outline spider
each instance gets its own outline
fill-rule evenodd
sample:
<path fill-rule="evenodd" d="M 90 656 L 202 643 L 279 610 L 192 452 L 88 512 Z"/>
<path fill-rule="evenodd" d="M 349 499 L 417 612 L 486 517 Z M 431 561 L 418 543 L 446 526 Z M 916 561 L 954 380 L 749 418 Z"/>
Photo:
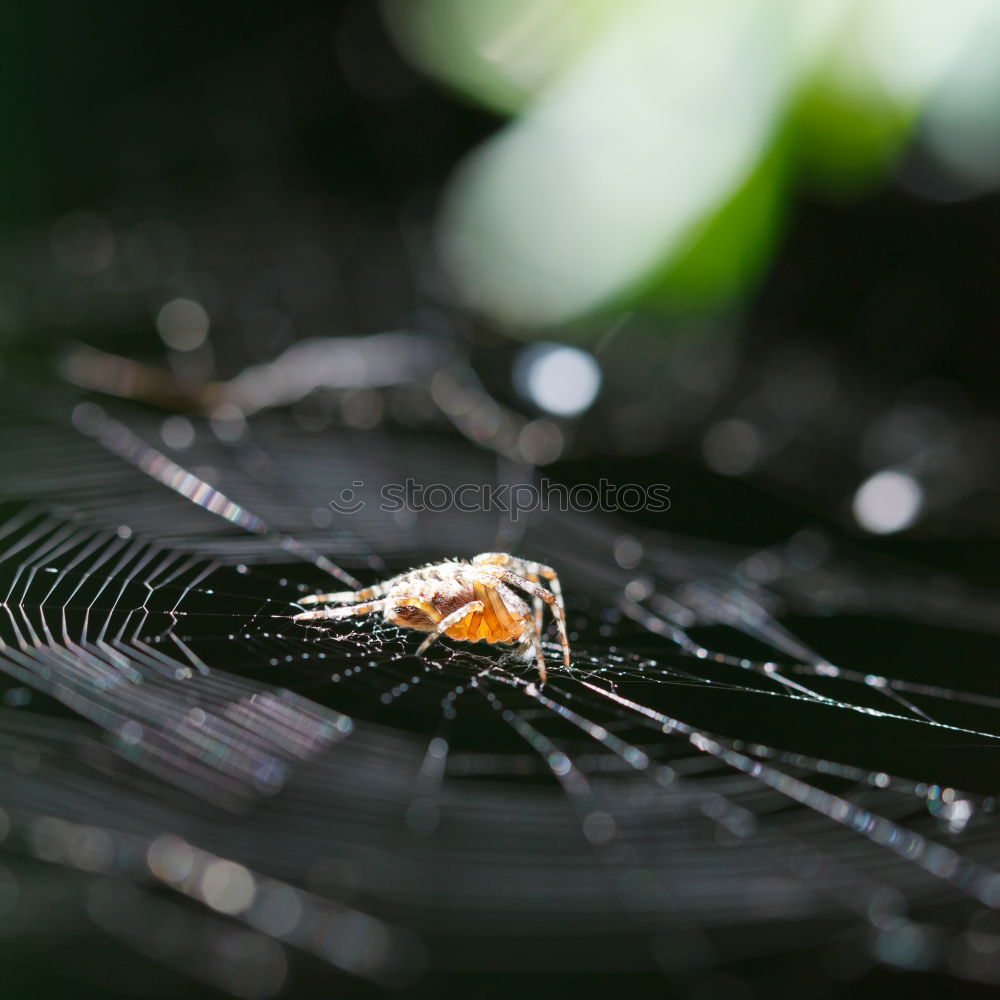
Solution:
<path fill-rule="evenodd" d="M 548 677 L 541 643 L 543 602 L 549 605 L 556 623 L 566 668 L 571 664 L 561 589 L 556 572 L 548 566 L 517 558 L 506 553 L 488 552 L 477 555 L 470 560 L 446 561 L 414 569 L 362 590 L 312 595 L 301 599 L 301 604 L 338 604 L 344 606 L 304 612 L 293 617 L 298 621 L 341 619 L 380 611 L 390 623 L 430 633 L 416 650 L 419 656 L 442 634 L 464 641 L 511 644 L 519 642 L 519 654 L 525 656 L 534 650 L 540 682 L 544 685 Z M 518 590 L 533 597 L 534 614 Z M 549 583 L 550 590 L 540 585 L 540 577 Z"/>

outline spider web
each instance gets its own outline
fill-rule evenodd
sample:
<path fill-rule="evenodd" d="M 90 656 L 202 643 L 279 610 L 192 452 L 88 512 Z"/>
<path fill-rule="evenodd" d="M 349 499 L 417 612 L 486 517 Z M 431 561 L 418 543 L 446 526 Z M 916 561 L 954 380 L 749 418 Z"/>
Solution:
<path fill-rule="evenodd" d="M 680 984 L 787 952 L 811 955 L 829 983 L 857 977 L 877 962 L 1000 983 L 1000 847 L 992 775 L 1000 743 L 1000 706 L 983 669 L 1000 629 L 995 595 L 821 544 L 808 531 L 759 551 L 637 529 L 604 516 L 539 511 L 512 524 L 489 512 L 389 512 L 379 508 L 377 486 L 388 481 L 495 482 L 517 474 L 466 443 L 393 431 L 303 430 L 287 415 L 258 414 L 238 441 L 225 443 L 200 423 L 191 446 L 171 452 L 147 409 L 98 406 L 68 394 L 49 398 L 47 420 L 20 406 L 3 421 L 0 527 L 0 666 L 6 679 L 0 718 L 0 830 L 9 867 L 0 869 L 0 925 L 10 934 L 45 918 L 21 904 L 48 864 L 79 876 L 64 891 L 85 902 L 62 921 L 65 935 L 88 931 L 233 996 L 266 997 L 336 969 L 352 982 L 401 987 L 486 972 L 660 975 Z M 291 621 L 298 598 L 354 576 L 368 583 L 423 562 L 499 548 L 555 565 L 566 593 L 574 666 L 561 669 L 557 644 L 547 640 L 551 682 L 538 691 L 532 667 L 494 648 L 440 641 L 422 661 L 413 655 L 420 637 L 373 616 L 308 628 Z M 363 511 L 334 516 L 328 501 L 360 481 Z"/>

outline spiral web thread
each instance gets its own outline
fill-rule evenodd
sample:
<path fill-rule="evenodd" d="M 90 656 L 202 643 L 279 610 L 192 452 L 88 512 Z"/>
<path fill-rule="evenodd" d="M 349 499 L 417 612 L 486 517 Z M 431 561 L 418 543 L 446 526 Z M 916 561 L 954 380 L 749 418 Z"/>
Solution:
<path fill-rule="evenodd" d="M 0 873 L 0 923 L 17 920 L 18 857 L 66 866 L 86 875 L 86 920 L 125 945 L 235 996 L 273 996 L 304 953 L 378 985 L 405 986 L 442 971 L 581 967 L 580 935 L 602 935 L 589 967 L 681 974 L 795 946 L 912 967 L 1000 983 L 1000 840 L 988 766 L 1000 744 L 1000 707 L 981 664 L 936 664 L 938 678 L 898 660 L 873 672 L 861 638 L 856 662 L 829 662 L 795 627 L 816 617 L 852 628 L 859 617 L 948 630 L 956 660 L 970 636 L 985 644 L 999 631 L 995 595 L 824 551 L 804 534 L 758 552 L 627 528 L 603 516 L 549 512 L 499 526 L 494 513 L 389 513 L 378 508 L 378 484 L 409 477 L 444 483 L 495 481 L 497 468 L 469 447 L 338 431 L 305 434 L 283 416 L 256 417 L 238 442 L 222 442 L 200 425 L 193 445 L 172 453 L 148 413 L 123 406 L 113 412 L 65 398 L 65 422 L 9 417 L 4 433 L 0 543 L 0 666 L 7 679 L 0 724 L 0 833 L 12 867 Z M 440 642 L 423 662 L 412 655 L 420 637 L 367 617 L 315 629 L 290 622 L 300 596 L 358 576 L 366 583 L 420 563 L 498 547 L 555 565 L 567 595 L 574 656 L 570 672 L 550 665 L 550 683 L 538 690 L 531 667 L 496 648 Z M 366 507 L 356 515 L 332 515 L 329 500 L 357 481 Z"/>

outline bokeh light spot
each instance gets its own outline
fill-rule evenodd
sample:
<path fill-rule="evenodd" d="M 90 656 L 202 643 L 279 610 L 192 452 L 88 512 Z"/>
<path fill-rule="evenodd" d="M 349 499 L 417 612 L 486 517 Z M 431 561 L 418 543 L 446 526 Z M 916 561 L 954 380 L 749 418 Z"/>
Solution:
<path fill-rule="evenodd" d="M 175 298 L 164 304 L 158 312 L 156 323 L 157 329 L 167 346 L 179 351 L 191 351 L 202 345 L 208 333 L 210 325 L 209 317 L 201 304 L 193 300 L 185 298 Z"/>
<path fill-rule="evenodd" d="M 912 525 L 917 518 L 923 504 L 923 492 L 918 482 L 910 475 L 896 471 L 884 470 L 873 475 L 860 486 L 853 499 L 852 510 L 857 523 L 868 532 L 875 534 L 888 534 L 903 530 Z"/>
<path fill-rule="evenodd" d="M 514 373 L 515 383 L 523 396 L 542 409 L 559 416 L 575 416 L 585 411 L 593 404 L 601 386 L 601 371 L 594 357 L 581 349 L 564 345 L 544 342 L 528 347 L 518 359 Z"/>
<path fill-rule="evenodd" d="M 751 470 L 758 460 L 761 450 L 761 442 L 759 434 L 755 427 L 745 421 L 737 419 L 727 419 L 717 423 L 708 430 L 703 440 L 702 450 L 705 461 L 712 470 L 723 475 L 734 476 L 742 475 Z"/>

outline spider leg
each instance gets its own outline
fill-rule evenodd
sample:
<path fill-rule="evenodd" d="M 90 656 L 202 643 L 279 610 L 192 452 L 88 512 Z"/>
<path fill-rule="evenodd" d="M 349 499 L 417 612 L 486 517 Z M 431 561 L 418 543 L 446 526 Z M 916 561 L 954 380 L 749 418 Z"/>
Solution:
<path fill-rule="evenodd" d="M 505 567 L 534 583 L 538 583 L 540 577 L 548 581 L 552 592 L 555 596 L 564 623 L 565 621 L 565 609 L 561 587 L 556 571 L 550 566 L 530 560 L 526 560 L 501 552 L 484 552 L 475 556 L 471 561 L 474 565 L 497 565 Z M 539 597 L 534 596 L 534 608 L 536 627 L 542 633 L 542 609 Z M 568 641 L 564 641 L 565 665 L 569 665 Z"/>
<path fill-rule="evenodd" d="M 298 603 L 303 604 L 328 603 L 350 604 L 382 598 L 386 593 L 395 580 L 376 584 L 356 591 L 347 591 L 324 594 L 309 595 L 301 599 Z"/>
<path fill-rule="evenodd" d="M 506 566 L 519 561 L 507 553 L 499 552 L 484 552 L 474 556 L 470 561 L 474 565 L 492 564 Z"/>
<path fill-rule="evenodd" d="M 564 665 L 568 668 L 570 664 L 570 650 L 566 627 L 565 611 L 561 601 L 561 595 L 546 589 L 518 575 L 510 570 L 502 570 L 499 575 L 501 579 L 512 586 L 516 587 L 547 603 L 552 611 L 563 652 Z M 535 631 L 540 634 L 540 629 Z"/>
<path fill-rule="evenodd" d="M 529 651 L 533 650 L 539 675 L 540 684 L 543 686 L 547 683 L 547 673 L 543 650 L 541 644 L 539 631 L 532 628 L 530 628 L 525 638 L 521 643 L 519 648 L 519 652 L 522 656 L 526 656 Z M 528 622 L 529 626 L 533 623 Z"/>
<path fill-rule="evenodd" d="M 355 591 L 348 591 L 308 595 L 300 599 L 297 603 L 304 605 L 325 603 L 344 604 L 351 604 L 378 596 L 377 592 L 380 588 L 373 587 Z"/>
<path fill-rule="evenodd" d="M 503 552 L 484 552 L 473 557 L 471 561 L 473 565 L 499 565 L 509 568 L 534 581 L 538 576 L 548 580 L 557 580 L 558 578 L 555 570 L 544 564 L 529 560 L 522 559 Z"/>
<path fill-rule="evenodd" d="M 417 650 L 417 656 L 422 655 L 433 642 L 454 625 L 470 614 L 483 611 L 485 606 L 483 602 L 478 600 L 472 600 L 444 617 L 430 634 L 426 637 Z"/>
<path fill-rule="evenodd" d="M 535 580 L 539 577 L 547 581 L 551 590 L 556 597 L 559 606 L 565 616 L 565 609 L 560 581 L 557 573 L 552 567 L 536 562 L 517 559 L 511 559 L 512 563 L 515 567 L 519 566 L 523 568 L 523 575 L 530 580 Z"/>
<path fill-rule="evenodd" d="M 303 612 L 292 617 L 294 621 L 311 621 L 327 619 L 342 619 L 366 614 L 375 611 L 380 611 L 393 602 L 387 598 L 383 599 L 345 606 Z"/>
<path fill-rule="evenodd" d="M 541 635 L 543 631 L 543 600 L 536 595 L 532 595 L 534 624 L 536 632 Z M 535 584 L 539 583 L 539 576 L 525 566 L 523 573 L 526 579 Z M 518 560 L 514 560 L 515 564 L 521 562 Z"/>
<path fill-rule="evenodd" d="M 555 597 L 555 607 L 558 611 L 558 615 L 554 612 L 557 622 L 557 630 L 561 619 L 562 625 L 560 636 L 564 651 L 565 666 L 569 667 L 569 646 L 565 626 L 565 608 L 562 590 L 558 575 L 555 570 L 548 566 L 537 562 L 524 562 L 526 568 L 545 579 Z"/>
<path fill-rule="evenodd" d="M 347 591 L 308 595 L 300 599 L 298 603 L 304 605 L 325 603 L 344 604 L 349 604 L 383 597 L 393 586 L 412 575 L 412 571 L 355 591 Z"/>

